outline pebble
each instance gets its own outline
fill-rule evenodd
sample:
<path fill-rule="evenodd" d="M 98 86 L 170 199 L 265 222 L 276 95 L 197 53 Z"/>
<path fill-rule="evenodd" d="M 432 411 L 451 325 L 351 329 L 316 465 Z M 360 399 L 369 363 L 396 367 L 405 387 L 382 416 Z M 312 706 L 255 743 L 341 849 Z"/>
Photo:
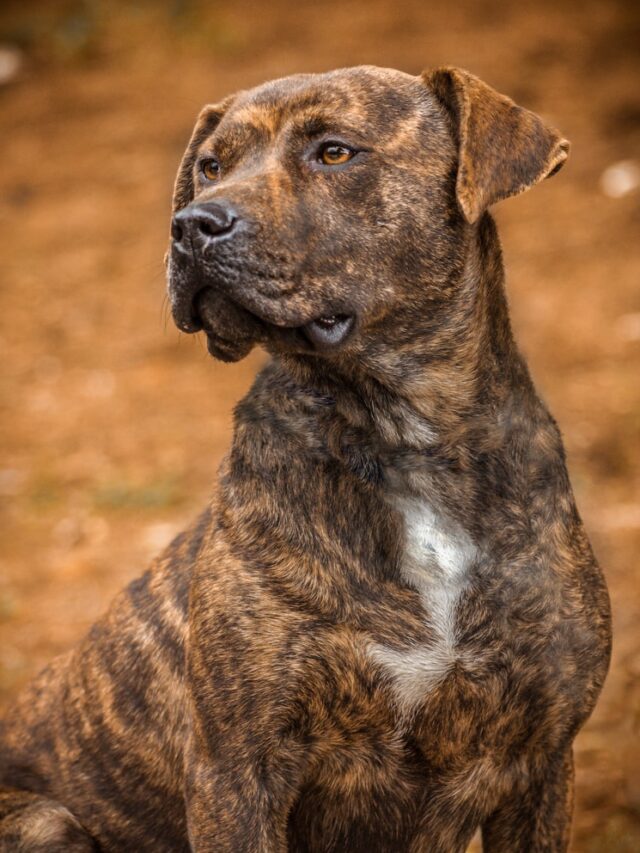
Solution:
<path fill-rule="evenodd" d="M 601 190 L 607 197 L 616 199 L 621 198 L 629 194 L 635 190 L 640 186 L 640 165 L 635 160 L 623 160 L 611 165 L 604 170 L 600 178 L 600 186 Z"/>
<path fill-rule="evenodd" d="M 0 86 L 10 83 L 18 76 L 23 64 L 23 54 L 17 47 L 5 44 L 0 44 Z"/>

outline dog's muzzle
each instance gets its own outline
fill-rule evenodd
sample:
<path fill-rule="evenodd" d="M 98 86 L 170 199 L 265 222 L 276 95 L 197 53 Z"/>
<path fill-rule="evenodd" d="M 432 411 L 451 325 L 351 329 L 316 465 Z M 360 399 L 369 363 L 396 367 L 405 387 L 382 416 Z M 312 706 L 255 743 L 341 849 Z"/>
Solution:
<path fill-rule="evenodd" d="M 180 330 L 191 334 L 203 330 L 208 333 L 215 324 L 211 313 L 217 303 L 214 294 L 223 283 L 206 272 L 207 264 L 217 255 L 233 249 L 231 242 L 244 231 L 243 222 L 235 208 L 224 200 L 187 206 L 176 213 L 171 224 L 172 242 L 169 269 L 169 290 L 174 320 Z M 275 321 L 247 302 L 253 301 L 246 292 L 241 299 L 239 293 L 227 293 L 227 297 L 252 314 L 263 323 L 290 332 L 296 331 L 303 348 L 321 351 L 331 350 L 343 343 L 354 328 L 355 316 L 339 313 L 322 314 L 303 324 L 299 319 L 289 322 Z"/>
<path fill-rule="evenodd" d="M 171 223 L 171 245 L 169 290 L 174 320 L 180 330 L 189 333 L 200 331 L 203 323 L 196 308 L 196 302 L 199 292 L 207 285 L 200 276 L 198 259 L 204 258 L 216 251 L 217 244 L 232 237 L 239 220 L 237 213 L 228 203 L 210 202 L 186 207 L 175 214 Z"/>

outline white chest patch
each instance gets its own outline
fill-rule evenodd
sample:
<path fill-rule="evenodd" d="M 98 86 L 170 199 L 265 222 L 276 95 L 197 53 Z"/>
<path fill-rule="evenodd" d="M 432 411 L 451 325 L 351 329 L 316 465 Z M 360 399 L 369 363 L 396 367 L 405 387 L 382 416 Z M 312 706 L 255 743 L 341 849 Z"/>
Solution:
<path fill-rule="evenodd" d="M 394 498 L 393 506 L 403 514 L 405 528 L 405 549 L 401 570 L 404 580 L 420 593 L 425 612 L 425 618 L 435 634 L 433 640 L 427 645 L 398 650 L 377 643 L 371 647 L 372 656 L 392 679 L 396 698 L 402 710 L 409 712 L 444 678 L 458 659 L 456 648 L 456 606 L 467 579 L 469 569 L 477 557 L 477 549 L 466 532 L 458 525 L 446 520 L 426 502 L 418 498 Z"/>

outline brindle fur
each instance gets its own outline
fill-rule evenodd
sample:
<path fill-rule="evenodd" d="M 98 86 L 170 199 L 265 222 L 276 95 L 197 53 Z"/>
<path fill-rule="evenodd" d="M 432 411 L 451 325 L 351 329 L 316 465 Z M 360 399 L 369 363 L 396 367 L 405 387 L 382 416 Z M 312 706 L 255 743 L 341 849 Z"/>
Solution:
<path fill-rule="evenodd" d="M 418 77 L 367 67 L 277 80 L 202 111 L 178 174 L 174 210 L 215 199 L 234 204 L 243 224 L 210 253 L 168 254 L 170 289 L 176 323 L 193 332 L 203 323 L 213 355 L 233 361 L 261 342 L 274 357 L 236 410 L 234 439 L 211 507 L 124 591 L 76 649 L 53 663 L 18 699 L 1 729 L 0 850 L 212 851 L 216 853 L 463 852 L 478 826 L 490 853 L 536 853 L 567 850 L 572 802 L 572 740 L 594 707 L 609 661 L 610 627 L 607 593 L 574 504 L 558 427 L 537 395 L 510 331 L 498 238 L 487 205 L 527 188 L 561 167 L 569 144 L 535 117 L 462 70 L 444 68 Z M 337 349 L 318 353 L 299 330 L 309 320 L 337 312 L 356 316 L 355 330 Z M 317 169 L 306 154 L 316 139 L 337 136 L 368 150 L 342 169 Z M 215 151 L 224 168 L 217 184 L 203 184 L 196 160 Z M 198 302 L 200 321 L 192 319 L 192 299 L 203 285 L 211 286 Z M 411 536 L 433 543 L 410 558 Z"/>

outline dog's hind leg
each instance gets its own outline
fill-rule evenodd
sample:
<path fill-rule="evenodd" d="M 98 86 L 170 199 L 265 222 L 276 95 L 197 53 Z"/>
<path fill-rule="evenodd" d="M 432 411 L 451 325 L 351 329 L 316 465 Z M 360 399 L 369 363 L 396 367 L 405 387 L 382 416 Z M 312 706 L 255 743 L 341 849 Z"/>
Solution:
<path fill-rule="evenodd" d="M 93 853 L 98 850 L 98 846 L 69 810 L 61 804 L 40 795 L 12 789 L 0 788 L 0 853 L 64 853 Z"/>

